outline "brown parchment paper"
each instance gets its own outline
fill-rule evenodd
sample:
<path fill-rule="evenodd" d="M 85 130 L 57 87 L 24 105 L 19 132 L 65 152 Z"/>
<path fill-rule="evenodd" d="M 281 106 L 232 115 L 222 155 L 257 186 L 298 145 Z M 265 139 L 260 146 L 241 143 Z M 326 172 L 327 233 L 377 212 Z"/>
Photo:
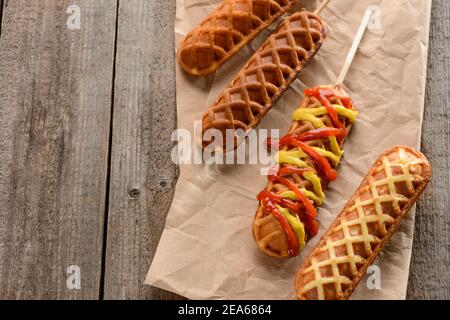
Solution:
<path fill-rule="evenodd" d="M 169 212 L 164 231 L 145 283 L 194 299 L 294 299 L 294 275 L 306 256 L 355 190 L 379 154 L 388 147 L 400 144 L 419 148 L 425 89 L 427 52 L 431 4 L 431 0 L 340 0 L 331 2 L 321 15 L 329 26 L 329 36 L 319 53 L 265 118 L 258 128 L 279 128 L 281 136 L 286 133 L 291 123 L 290 116 L 303 97 L 302 93 L 304 88 L 322 84 L 332 84 L 336 79 L 366 8 L 371 4 L 379 7 L 379 26 L 375 20 L 366 34 L 345 82 L 345 89 L 354 100 L 360 115 L 345 146 L 345 155 L 339 169 L 339 178 L 329 186 L 325 205 L 319 209 L 320 234 L 310 241 L 299 257 L 280 261 L 266 256 L 258 250 L 251 233 L 252 220 L 257 207 L 256 194 L 266 186 L 266 177 L 260 175 L 259 165 L 181 165 L 173 203 Z M 270 31 L 266 31 L 222 67 L 215 75 L 204 78 L 193 78 L 176 67 L 178 127 L 193 131 L 194 121 L 199 120 L 202 112 L 215 100 L 219 93 L 238 71 Z M 406 293 L 414 224 L 414 209 L 410 214 L 375 264 L 380 267 L 381 289 L 369 289 L 365 278 L 360 284 L 352 299 L 405 299 Z M 221 1 L 177 0 L 175 33 L 177 42 L 213 9 Z M 304 6 L 311 9 L 317 7 L 318 1 L 299 1 Z"/>

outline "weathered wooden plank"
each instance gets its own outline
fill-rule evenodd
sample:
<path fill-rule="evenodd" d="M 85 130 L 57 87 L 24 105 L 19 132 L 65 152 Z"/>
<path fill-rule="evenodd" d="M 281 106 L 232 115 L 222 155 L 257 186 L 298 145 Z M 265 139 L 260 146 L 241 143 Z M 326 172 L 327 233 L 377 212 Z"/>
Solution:
<path fill-rule="evenodd" d="M 109 299 L 157 299 L 176 298 L 175 295 L 142 285 L 158 243 L 173 195 L 173 189 L 177 174 L 177 170 L 170 160 L 171 143 L 170 136 L 176 124 L 174 57 L 174 44 L 173 31 L 175 15 L 175 1 L 121 0 L 119 5 L 113 127 L 113 140 L 107 245 L 104 298 Z"/>
<path fill-rule="evenodd" d="M 79 299 L 98 299 L 99 293 L 107 169 L 116 13 L 116 0 L 15 0 L 5 2 L 0 47 L 0 279 L 0 299 Z M 66 284 L 67 269 L 72 264 L 81 268 L 81 290 L 69 290 Z M 68 5 L 77 5 L 81 10 L 81 29 L 77 29 L 77 7 L 72 7 L 72 13 L 67 13 Z M 66 24 L 69 16 L 71 29 Z"/>
<path fill-rule="evenodd" d="M 433 2 L 429 57 L 427 94 L 423 127 L 422 148 L 424 152 L 429 158 L 433 168 L 434 174 L 431 185 L 426 194 L 419 203 L 416 217 L 415 234 L 410 274 L 408 292 L 408 299 L 450 299 L 450 203 L 448 195 L 450 188 L 450 120 L 449 100 L 450 96 L 449 78 L 450 72 L 450 2 L 446 0 L 434 0 Z"/>

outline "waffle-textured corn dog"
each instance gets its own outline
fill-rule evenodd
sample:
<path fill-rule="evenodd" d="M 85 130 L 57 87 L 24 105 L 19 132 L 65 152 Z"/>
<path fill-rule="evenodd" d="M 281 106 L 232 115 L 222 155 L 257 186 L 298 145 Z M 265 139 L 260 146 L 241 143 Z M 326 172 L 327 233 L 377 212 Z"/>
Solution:
<path fill-rule="evenodd" d="M 214 72 L 223 64 L 260 33 L 269 26 L 279 17 L 289 10 L 294 4 L 294 0 L 226 0 L 214 11 L 196 28 L 187 35 L 180 44 L 178 51 L 178 60 L 182 68 L 187 72 L 194 75 L 207 75 Z"/>
<path fill-rule="evenodd" d="M 325 197 L 324 192 L 328 182 L 336 178 L 335 170 L 338 165 L 343 154 L 342 146 L 352 124 L 356 120 L 358 113 L 355 109 L 351 100 L 340 87 L 331 86 L 311 88 L 305 91 L 305 97 L 299 108 L 293 114 L 294 122 L 287 136 L 281 139 L 278 144 L 280 151 L 276 154 L 276 159 L 280 166 L 275 173 L 269 176 L 269 184 L 258 196 L 260 203 L 253 222 L 253 236 L 260 249 L 270 256 L 281 258 L 297 255 L 307 241 L 317 234 L 316 207 L 323 203 Z"/>
<path fill-rule="evenodd" d="M 348 299 L 372 263 L 391 237 L 426 186 L 431 176 L 431 168 L 425 156 L 419 152 L 409 147 L 393 147 L 382 154 L 344 208 L 297 273 L 296 284 L 297 298 L 302 300 L 311 299 L 327 300 L 336 299 Z"/>
<path fill-rule="evenodd" d="M 299 73 L 317 52 L 321 46 L 326 36 L 326 27 L 318 15 L 305 11 L 300 11 L 286 18 L 279 27 L 256 52 L 235 78 L 226 87 L 215 102 L 204 114 L 202 118 L 202 133 L 204 134 L 210 129 L 216 129 L 223 137 L 221 142 L 215 142 L 214 149 L 231 150 L 245 139 L 245 134 L 257 126 L 266 113 L 270 110 L 276 101 L 295 79 Z M 230 140 L 232 145 L 227 146 L 226 131 L 231 131 L 233 135 Z M 212 143 L 203 137 L 203 148 Z M 237 129 L 241 129 L 242 135 L 238 134 Z"/>

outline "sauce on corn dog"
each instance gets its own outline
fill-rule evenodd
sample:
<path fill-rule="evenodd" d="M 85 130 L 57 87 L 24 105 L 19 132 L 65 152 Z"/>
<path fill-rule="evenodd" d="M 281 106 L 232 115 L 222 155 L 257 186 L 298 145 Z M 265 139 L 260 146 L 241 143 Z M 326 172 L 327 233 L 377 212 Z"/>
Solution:
<path fill-rule="evenodd" d="M 281 167 L 277 172 L 271 172 L 268 177 L 269 182 L 281 184 L 287 187 L 288 191 L 277 193 L 273 191 L 264 190 L 260 192 L 257 198 L 265 212 L 272 215 L 280 224 L 287 237 L 289 256 L 296 256 L 306 243 L 306 241 L 316 235 L 318 231 L 318 225 L 316 220 L 317 212 L 315 207 L 323 203 L 325 196 L 322 187 L 322 181 L 333 181 L 338 177 L 335 169 L 338 165 L 343 154 L 340 146 L 348 134 L 348 129 L 340 119 L 340 117 L 346 119 L 351 123 L 355 121 L 358 114 L 350 98 L 334 87 L 316 87 L 305 90 L 305 96 L 318 100 L 321 106 L 314 108 L 299 108 L 293 114 L 293 121 L 305 121 L 310 123 L 314 129 L 299 133 L 292 132 L 278 141 L 268 140 L 270 147 L 276 146 L 280 149 L 275 158 L 277 162 Z M 288 178 L 294 174 L 299 175 L 311 184 L 311 190 L 299 187 L 295 182 Z M 329 144 L 330 151 L 323 147 L 314 146 L 314 141 L 321 141 Z M 332 126 L 327 126 L 320 117 L 328 114 Z M 339 99 L 343 105 L 333 104 L 329 101 Z"/>

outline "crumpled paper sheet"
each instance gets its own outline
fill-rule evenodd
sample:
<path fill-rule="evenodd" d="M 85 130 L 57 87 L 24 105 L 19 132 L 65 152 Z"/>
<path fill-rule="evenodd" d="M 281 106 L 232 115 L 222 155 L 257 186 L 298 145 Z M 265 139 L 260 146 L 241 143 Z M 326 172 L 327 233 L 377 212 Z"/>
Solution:
<path fill-rule="evenodd" d="M 431 0 L 340 0 L 331 2 L 321 15 L 329 26 L 329 36 L 317 56 L 260 124 L 259 128 L 279 128 L 284 136 L 291 123 L 290 116 L 303 97 L 302 92 L 304 88 L 322 84 L 332 84 L 336 79 L 366 8 L 371 4 L 379 7 L 379 25 L 375 19 L 364 38 L 345 82 L 345 89 L 354 100 L 360 115 L 345 146 L 345 155 L 339 169 L 339 178 L 328 186 L 326 204 L 319 209 L 320 234 L 310 241 L 299 257 L 281 261 L 266 256 L 258 250 L 251 233 L 252 220 L 258 204 L 254 197 L 266 184 L 266 177 L 260 175 L 260 167 L 256 165 L 231 165 L 227 166 L 181 165 L 180 174 L 172 206 L 168 214 L 165 228 L 145 283 L 194 299 L 291 299 L 295 297 L 294 280 L 297 269 L 355 190 L 379 154 L 392 145 L 420 146 L 421 129 L 425 91 L 427 52 L 431 5 Z M 268 30 L 222 67 L 215 75 L 204 78 L 194 78 L 185 73 L 177 66 L 177 95 L 178 127 L 193 131 L 194 121 L 200 119 L 201 114 L 215 99 L 267 35 Z M 381 289 L 369 290 L 364 278 L 351 298 L 356 299 L 405 299 L 406 293 L 414 225 L 413 209 L 375 264 L 381 268 Z M 221 1 L 177 0 L 176 31 L 176 43 Z M 318 1 L 301 1 L 309 9 L 317 7 Z"/>

